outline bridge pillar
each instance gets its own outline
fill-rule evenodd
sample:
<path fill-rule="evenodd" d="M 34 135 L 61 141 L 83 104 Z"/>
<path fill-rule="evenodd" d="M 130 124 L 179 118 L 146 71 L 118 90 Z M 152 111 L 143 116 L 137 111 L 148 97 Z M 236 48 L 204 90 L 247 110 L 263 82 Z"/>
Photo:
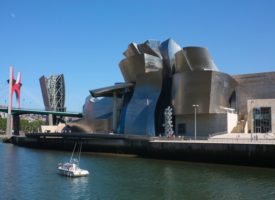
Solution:
<path fill-rule="evenodd" d="M 7 116 L 6 131 L 6 133 L 7 137 L 11 137 L 12 135 L 12 115 L 8 113 Z"/>
<path fill-rule="evenodd" d="M 52 126 L 55 125 L 57 125 L 57 119 L 55 115 L 51 114 L 50 115 L 49 113 L 48 117 L 47 121 L 48 119 L 48 124 Z"/>
<path fill-rule="evenodd" d="M 19 130 L 20 132 L 20 116 L 18 115 L 13 115 L 13 125 L 14 135 L 19 135 L 20 134 Z"/>

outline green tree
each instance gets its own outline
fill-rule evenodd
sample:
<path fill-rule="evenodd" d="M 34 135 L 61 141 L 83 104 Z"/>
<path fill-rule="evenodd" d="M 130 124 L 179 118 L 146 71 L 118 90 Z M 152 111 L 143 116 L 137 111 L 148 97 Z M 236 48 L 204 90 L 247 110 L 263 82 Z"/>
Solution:
<path fill-rule="evenodd" d="M 40 120 L 36 120 L 31 122 L 29 122 L 26 120 L 22 119 L 21 121 L 20 119 L 20 130 L 23 132 L 27 133 L 34 132 L 39 132 L 37 131 L 41 129 L 41 125 L 44 125 L 45 123 L 45 122 Z"/>
<path fill-rule="evenodd" d="M 6 129 L 6 120 L 7 122 L 6 118 L 0 118 L 0 131 L 5 131 Z"/>
<path fill-rule="evenodd" d="M 33 132 L 37 132 L 41 129 L 41 125 L 45 125 L 45 122 L 40 120 L 37 120 L 30 122 L 29 121 L 24 119 L 20 119 L 20 131 L 27 133 Z M 6 122 L 7 122 L 6 118 L 0 118 L 0 132 L 4 132 L 6 129 Z"/>

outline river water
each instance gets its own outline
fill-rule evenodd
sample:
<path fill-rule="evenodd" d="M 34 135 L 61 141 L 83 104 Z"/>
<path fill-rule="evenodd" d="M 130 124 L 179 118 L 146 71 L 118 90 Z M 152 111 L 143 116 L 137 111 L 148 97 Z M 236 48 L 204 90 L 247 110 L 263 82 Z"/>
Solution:
<path fill-rule="evenodd" d="M 70 157 L 70 152 L 31 149 L 0 143 L 1 176 L 0 177 L 0 200 L 30 200 L 81 199 L 110 200 L 115 199 L 120 200 L 143 199 L 157 200 L 166 199 L 215 199 L 219 200 L 224 199 L 275 199 L 275 169 L 258 168 L 184 162 L 147 159 L 125 156 L 107 155 L 99 154 L 83 153 L 81 159 L 81 167 L 90 171 L 90 177 L 74 178 L 63 177 L 57 174 L 57 163 L 68 161 Z"/>

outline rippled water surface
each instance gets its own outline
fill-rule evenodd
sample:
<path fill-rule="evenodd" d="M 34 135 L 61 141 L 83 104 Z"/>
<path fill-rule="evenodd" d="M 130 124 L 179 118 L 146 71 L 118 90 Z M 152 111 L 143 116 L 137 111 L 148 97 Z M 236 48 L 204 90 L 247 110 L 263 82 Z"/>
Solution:
<path fill-rule="evenodd" d="M 29 149 L 0 143 L 1 176 L 0 177 L 0 199 L 7 200 L 27 200 L 36 199 L 42 200 L 47 199 L 51 200 L 58 199 L 116 199 L 120 200 L 127 199 L 218 199 L 275 199 L 275 169 L 217 165 L 158 160 L 108 155 L 104 155 L 83 153 L 81 159 L 81 167 L 89 170 L 91 173 L 89 177 L 75 178 L 69 178 L 61 176 L 57 174 L 57 163 L 69 160 L 70 152 L 53 151 Z"/>

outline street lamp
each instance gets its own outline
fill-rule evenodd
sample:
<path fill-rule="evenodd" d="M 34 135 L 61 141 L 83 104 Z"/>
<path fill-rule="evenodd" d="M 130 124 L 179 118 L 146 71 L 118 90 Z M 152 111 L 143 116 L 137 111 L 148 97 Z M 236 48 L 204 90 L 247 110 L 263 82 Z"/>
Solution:
<path fill-rule="evenodd" d="M 194 138 L 196 141 L 196 116 L 197 108 L 200 106 L 196 104 L 193 104 L 194 110 L 194 120 L 195 118 L 194 123 Z"/>

